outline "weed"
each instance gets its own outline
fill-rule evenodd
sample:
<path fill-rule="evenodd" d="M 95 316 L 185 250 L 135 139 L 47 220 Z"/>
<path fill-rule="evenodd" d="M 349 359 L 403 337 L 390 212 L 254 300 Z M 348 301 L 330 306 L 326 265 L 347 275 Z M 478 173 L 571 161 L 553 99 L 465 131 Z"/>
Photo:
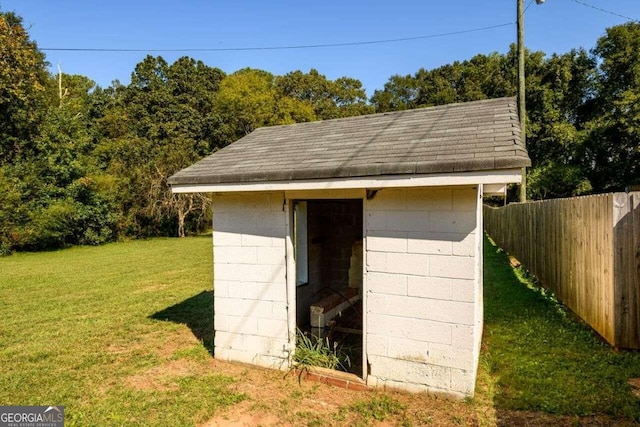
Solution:
<path fill-rule="evenodd" d="M 357 402 L 350 406 L 350 410 L 355 411 L 366 420 L 384 421 L 389 416 L 398 414 L 405 409 L 405 405 L 385 394 L 381 394 L 375 396 L 368 400 L 362 400 Z"/>
<path fill-rule="evenodd" d="M 298 329 L 296 340 L 296 349 L 293 360 L 295 368 L 302 370 L 307 370 L 311 367 L 319 367 L 331 369 L 338 369 L 345 370 L 350 364 L 350 359 L 341 346 L 336 343 L 332 346 L 327 338 L 323 339 L 315 336 L 306 334 Z"/>

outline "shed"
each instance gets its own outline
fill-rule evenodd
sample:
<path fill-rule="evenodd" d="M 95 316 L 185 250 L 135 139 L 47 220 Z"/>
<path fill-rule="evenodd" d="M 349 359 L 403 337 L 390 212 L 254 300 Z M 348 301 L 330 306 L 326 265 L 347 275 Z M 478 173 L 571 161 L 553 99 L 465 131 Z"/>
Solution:
<path fill-rule="evenodd" d="M 214 357 L 280 369 L 289 368 L 296 349 L 296 330 L 326 337 L 340 345 L 346 343 L 351 352 L 349 371 L 363 383 L 412 391 L 443 392 L 461 397 L 473 395 L 483 326 L 482 271 L 482 194 L 500 192 L 509 183 L 521 182 L 521 168 L 531 164 L 522 145 L 515 98 L 504 98 L 314 122 L 260 128 L 169 178 L 174 193 L 204 192 L 213 194 L 214 290 Z"/>

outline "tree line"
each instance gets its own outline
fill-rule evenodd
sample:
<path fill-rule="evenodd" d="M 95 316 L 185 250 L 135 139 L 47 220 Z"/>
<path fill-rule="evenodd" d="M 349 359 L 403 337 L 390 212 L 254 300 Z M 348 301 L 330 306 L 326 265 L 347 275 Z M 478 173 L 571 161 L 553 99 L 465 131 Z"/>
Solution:
<path fill-rule="evenodd" d="M 94 245 L 118 239 L 193 233 L 208 229 L 212 210 L 207 195 L 173 195 L 165 182 L 170 175 L 260 127 L 335 118 L 516 95 L 517 62 L 514 45 L 507 54 L 493 53 L 404 76 L 395 75 L 369 99 L 360 81 L 347 76 L 332 80 L 313 69 L 308 72 L 294 71 L 281 76 L 249 67 L 229 74 L 187 56 L 170 64 L 160 56 L 147 56 L 134 68 L 129 85 L 116 81 L 104 89 L 85 76 L 48 72 L 46 59 L 22 25 L 21 17 L 9 12 L 0 12 L 0 254 L 18 250 L 40 250 L 78 244 Z M 591 51 L 580 49 L 547 57 L 543 52 L 526 52 L 527 75 L 528 147 L 533 165 L 528 173 L 530 198 L 559 197 L 615 190 L 640 182 L 640 24 L 629 23 L 608 29 Z"/>

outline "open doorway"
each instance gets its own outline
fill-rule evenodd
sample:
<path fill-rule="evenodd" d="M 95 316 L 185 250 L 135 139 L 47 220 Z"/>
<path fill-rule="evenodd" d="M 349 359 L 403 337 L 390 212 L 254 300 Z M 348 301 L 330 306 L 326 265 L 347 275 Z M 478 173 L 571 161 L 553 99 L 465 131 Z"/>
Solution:
<path fill-rule="evenodd" d="M 337 368 L 363 377 L 363 332 L 363 202 L 360 198 L 351 200 L 299 200 L 294 202 L 294 248 L 296 267 L 296 322 L 298 329 L 310 337 L 322 339 L 347 362 Z"/>

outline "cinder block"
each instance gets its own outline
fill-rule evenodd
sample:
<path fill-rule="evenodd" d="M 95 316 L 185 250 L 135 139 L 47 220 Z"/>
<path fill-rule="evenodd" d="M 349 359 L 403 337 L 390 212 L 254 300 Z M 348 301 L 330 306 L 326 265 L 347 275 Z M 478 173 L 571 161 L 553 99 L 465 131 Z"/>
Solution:
<path fill-rule="evenodd" d="M 366 246 L 368 251 L 389 252 L 396 252 L 403 253 L 407 252 L 407 232 L 397 232 L 388 231 L 384 232 L 373 232 L 367 235 L 366 240 Z"/>
<path fill-rule="evenodd" d="M 241 234 L 239 233 L 231 232 L 219 231 L 213 230 L 213 242 L 214 248 L 216 247 L 237 246 L 241 246 Z"/>
<path fill-rule="evenodd" d="M 453 325 L 452 330 L 452 334 L 451 345 L 462 349 L 473 350 L 475 341 L 474 338 L 474 330 L 473 326 L 469 325 Z"/>
<path fill-rule="evenodd" d="M 388 211 L 386 217 L 385 230 L 394 231 L 421 232 L 429 231 L 430 227 L 430 212 L 424 211 Z"/>
<path fill-rule="evenodd" d="M 451 233 L 468 234 L 474 231 L 476 226 L 476 220 L 475 211 L 454 211 L 450 212 L 442 211 L 432 211 L 430 216 L 429 231 L 444 233 Z"/>
<path fill-rule="evenodd" d="M 366 260 L 367 272 L 387 272 L 387 253 L 383 252 L 377 252 L 367 251 L 366 256 L 365 254 Z"/>
<path fill-rule="evenodd" d="M 215 246 L 214 244 L 214 262 L 217 264 L 254 264 L 258 261 L 257 250 L 255 247 L 235 247 Z"/>
<path fill-rule="evenodd" d="M 225 298 L 229 296 L 228 294 L 228 290 L 229 286 L 239 282 L 233 281 L 216 280 L 215 282 L 214 280 L 214 298 Z"/>
<path fill-rule="evenodd" d="M 412 253 L 428 254 L 451 255 L 453 243 L 450 236 L 445 233 L 421 232 L 408 232 L 408 248 L 407 252 Z"/>
<path fill-rule="evenodd" d="M 280 265 L 253 265 L 247 264 L 240 267 L 241 272 L 240 276 L 240 280 L 244 282 L 271 283 L 286 284 L 286 267 L 284 264 Z"/>
<path fill-rule="evenodd" d="M 404 338 L 421 341 L 437 343 L 450 344 L 452 339 L 452 325 L 450 324 L 425 320 L 392 316 L 368 312 L 367 315 L 367 330 L 376 332 L 376 334 L 389 337 Z"/>
<path fill-rule="evenodd" d="M 452 369 L 451 372 L 451 389 L 459 392 L 464 394 L 471 397 L 474 393 L 475 383 L 475 376 L 472 370 Z"/>
<path fill-rule="evenodd" d="M 229 194 L 224 196 L 220 195 L 215 195 L 212 197 L 213 209 L 214 214 L 220 214 L 232 212 L 242 211 L 243 209 L 247 209 L 247 204 L 246 199 L 239 195 L 233 195 Z"/>
<path fill-rule="evenodd" d="M 453 190 L 453 210 L 472 211 L 476 211 L 477 204 L 478 198 L 477 189 L 473 188 L 462 188 Z"/>
<path fill-rule="evenodd" d="M 224 281 L 233 282 L 242 280 L 242 269 L 238 268 L 237 264 L 214 263 L 213 275 L 215 284 L 219 281 Z"/>
<path fill-rule="evenodd" d="M 387 357 L 372 355 L 368 356 L 371 366 L 371 374 L 383 380 L 390 380 L 405 383 L 421 383 L 428 386 L 444 389 L 449 389 L 451 382 L 451 368 L 432 365 L 424 363 L 395 359 Z"/>
<path fill-rule="evenodd" d="M 222 332 L 228 332 L 229 330 L 228 320 L 228 316 L 224 315 L 216 314 L 214 316 L 214 329 L 217 333 L 218 331 Z"/>
<path fill-rule="evenodd" d="M 450 279 L 431 277 L 409 276 L 407 286 L 407 294 L 410 296 L 433 299 L 446 300 L 452 300 L 452 288 L 453 282 L 457 279 Z"/>
<path fill-rule="evenodd" d="M 267 211 L 263 213 L 268 216 L 268 211 L 272 211 L 271 210 L 271 202 L 270 193 L 253 193 L 249 196 L 251 199 L 251 208 L 260 211 Z"/>
<path fill-rule="evenodd" d="M 418 341 L 411 339 L 390 337 L 388 340 L 388 347 L 387 356 L 397 359 L 405 360 L 424 363 L 431 363 L 429 348 L 432 343 L 422 341 Z"/>
<path fill-rule="evenodd" d="M 380 189 L 372 199 L 366 200 L 366 211 L 381 211 L 391 209 L 403 210 L 406 208 L 407 192 L 405 189 Z"/>
<path fill-rule="evenodd" d="M 271 318 L 272 316 L 272 303 L 267 301 L 261 301 L 244 299 L 230 298 L 216 298 L 214 300 L 214 313 L 223 315 Z"/>
<path fill-rule="evenodd" d="M 467 280 L 453 279 L 454 281 L 451 288 L 452 290 L 452 294 L 451 299 L 455 301 L 469 302 L 474 303 L 476 295 L 475 284 L 473 280 Z"/>
<path fill-rule="evenodd" d="M 231 298 L 254 300 L 258 299 L 258 284 L 254 282 L 235 282 L 228 286 L 228 296 Z"/>
<path fill-rule="evenodd" d="M 228 316 L 229 332 L 233 334 L 247 334 L 256 335 L 258 331 L 258 321 L 255 317 L 239 316 Z"/>
<path fill-rule="evenodd" d="M 213 229 L 219 231 L 237 233 L 241 233 L 245 230 L 254 228 L 258 226 L 258 219 L 259 215 L 253 211 L 235 211 L 233 212 L 219 212 L 213 215 Z"/>
<path fill-rule="evenodd" d="M 269 301 L 256 300 L 250 302 L 246 312 L 248 316 L 260 319 L 268 319 L 273 318 L 273 309 L 274 303 Z"/>
<path fill-rule="evenodd" d="M 276 338 L 286 340 L 288 332 L 287 325 L 287 320 L 262 319 L 258 319 L 258 335 L 265 337 Z"/>
<path fill-rule="evenodd" d="M 456 234 L 453 235 L 452 254 L 458 256 L 475 256 L 476 242 L 476 236 L 475 231 L 466 235 Z"/>
<path fill-rule="evenodd" d="M 268 247 L 273 246 L 273 236 L 270 232 L 261 234 L 259 230 L 254 227 L 252 228 L 246 228 L 242 230 L 241 241 L 241 246 L 256 247 Z"/>
<path fill-rule="evenodd" d="M 462 302 L 442 300 L 437 300 L 406 296 L 390 295 L 383 295 L 370 293 L 368 298 L 367 307 L 368 312 L 403 318 L 420 319 L 455 324 L 472 325 L 474 321 L 474 304 Z"/>
<path fill-rule="evenodd" d="M 287 248 L 286 247 L 286 240 L 285 235 L 284 233 L 282 237 L 272 237 L 271 242 L 271 246 L 275 248 L 275 247 L 283 249 Z"/>
<path fill-rule="evenodd" d="M 214 357 L 221 360 L 241 362 L 242 363 L 253 364 L 257 357 L 255 353 L 247 351 L 215 346 L 214 351 Z"/>
<path fill-rule="evenodd" d="M 373 231 L 381 231 L 386 230 L 386 224 L 387 212 L 383 211 L 373 211 L 371 212 L 367 212 L 366 223 L 366 229 L 369 235 Z"/>
<path fill-rule="evenodd" d="M 387 337 L 382 335 L 372 334 L 367 334 L 366 341 L 366 346 L 367 354 L 371 354 L 383 356 L 387 356 Z"/>
<path fill-rule="evenodd" d="M 274 247 L 256 247 L 257 253 L 257 264 L 266 265 L 283 265 L 285 262 L 285 253 L 284 248 Z"/>
<path fill-rule="evenodd" d="M 252 364 L 270 369 L 284 370 L 288 368 L 288 357 L 280 357 L 269 355 L 263 354 L 259 354 L 254 356 Z"/>
<path fill-rule="evenodd" d="M 277 320 L 287 320 L 288 318 L 288 312 L 286 303 L 282 303 L 274 302 L 273 304 L 272 302 L 272 307 L 271 318 Z"/>
<path fill-rule="evenodd" d="M 422 210 L 426 211 L 431 210 L 444 210 L 451 211 L 453 206 L 452 190 L 448 188 L 439 188 L 435 189 L 407 189 L 407 210 Z"/>
<path fill-rule="evenodd" d="M 225 332 L 220 331 L 215 333 L 214 341 L 215 347 L 220 348 L 226 348 L 239 350 L 243 350 L 242 336 L 238 334 Z"/>
<path fill-rule="evenodd" d="M 367 287 L 369 292 L 384 294 L 388 294 L 407 295 L 407 276 L 400 274 L 392 274 L 376 272 L 369 272 L 367 275 Z"/>
<path fill-rule="evenodd" d="M 475 258 L 469 257 L 445 256 L 429 255 L 429 267 L 430 265 L 429 275 L 435 277 L 439 277 L 465 279 L 473 279 L 475 275 Z"/>
<path fill-rule="evenodd" d="M 286 288 L 286 284 L 270 283 L 261 283 L 257 285 L 257 299 L 263 301 L 285 302 L 287 289 Z"/>
<path fill-rule="evenodd" d="M 283 192 L 271 192 L 273 193 L 269 193 L 270 199 L 270 210 L 273 211 L 285 212 L 285 196 Z"/>
<path fill-rule="evenodd" d="M 472 350 L 464 349 L 450 345 L 436 344 L 435 343 L 430 346 L 429 362 L 441 366 L 445 366 L 453 368 L 472 370 L 474 367 L 474 355 Z"/>
<path fill-rule="evenodd" d="M 268 212 L 261 212 L 261 216 L 259 221 L 258 226 L 262 228 L 277 229 L 284 229 L 286 225 L 286 213 L 283 211 L 270 211 Z"/>
<path fill-rule="evenodd" d="M 430 256 L 423 254 L 387 253 L 386 272 L 392 273 L 424 276 L 429 275 L 430 264 Z"/>

